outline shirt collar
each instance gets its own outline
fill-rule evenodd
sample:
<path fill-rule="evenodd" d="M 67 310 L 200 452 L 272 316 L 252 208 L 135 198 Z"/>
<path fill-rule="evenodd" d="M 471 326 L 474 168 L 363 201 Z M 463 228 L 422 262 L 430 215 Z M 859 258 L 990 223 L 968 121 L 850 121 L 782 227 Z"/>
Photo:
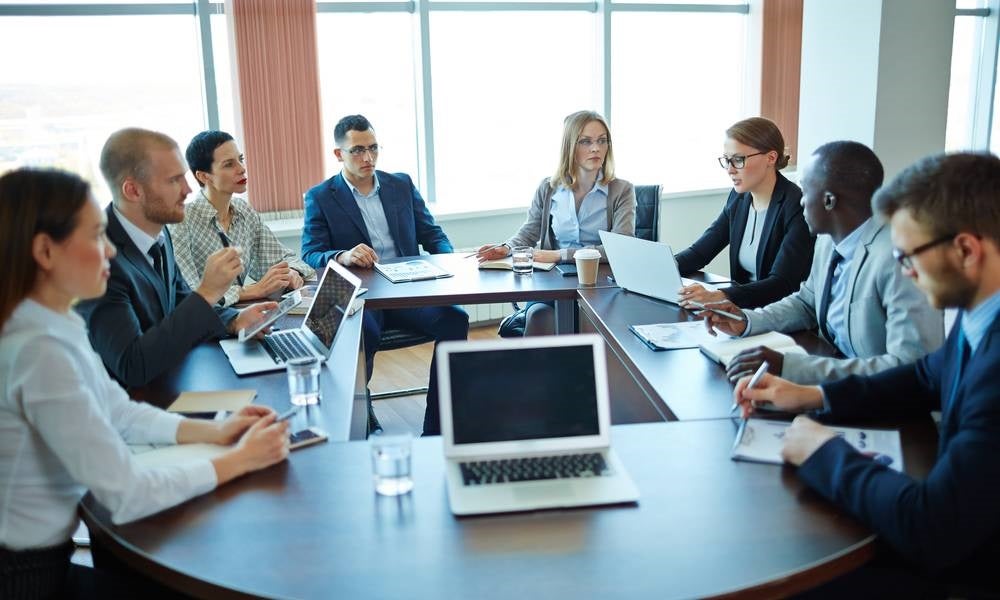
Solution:
<path fill-rule="evenodd" d="M 588 195 L 594 191 L 598 191 L 602 192 L 606 197 L 609 192 L 609 188 L 608 184 L 602 183 L 603 177 L 603 171 L 599 171 L 597 178 L 593 187 L 588 193 Z M 559 191 L 571 191 L 570 189 L 565 187 L 564 185 L 560 184 L 558 190 Z"/>
<path fill-rule="evenodd" d="M 353 195 L 357 198 L 370 198 L 379 194 L 380 188 L 380 184 L 377 173 L 373 173 L 374 183 L 374 189 L 367 195 L 361 194 L 358 190 L 342 172 L 342 176 L 345 182 L 352 192 Z"/>
<path fill-rule="evenodd" d="M 27 298 L 18 304 L 4 328 L 4 333 L 13 332 L 26 327 L 44 329 L 52 336 L 76 343 L 80 335 L 86 335 L 86 326 L 82 318 L 76 311 L 71 309 L 68 314 L 54 311 L 30 298 Z"/>
<path fill-rule="evenodd" d="M 112 206 L 115 213 L 124 230 L 140 252 L 144 255 L 148 255 L 149 250 L 155 243 L 159 242 L 164 243 L 165 237 L 162 228 L 159 233 L 155 238 L 149 235 L 133 223 L 115 207 Z"/>
<path fill-rule="evenodd" d="M 845 264 L 851 260 L 862 239 L 863 233 L 867 228 L 868 224 L 873 220 L 870 216 L 869 218 L 857 227 L 849 234 L 843 238 L 840 242 L 835 245 L 836 252 L 842 257 Z"/>
<path fill-rule="evenodd" d="M 961 320 L 962 331 L 973 353 L 1000 312 L 1000 291 L 985 300 L 973 309 L 962 313 Z"/>

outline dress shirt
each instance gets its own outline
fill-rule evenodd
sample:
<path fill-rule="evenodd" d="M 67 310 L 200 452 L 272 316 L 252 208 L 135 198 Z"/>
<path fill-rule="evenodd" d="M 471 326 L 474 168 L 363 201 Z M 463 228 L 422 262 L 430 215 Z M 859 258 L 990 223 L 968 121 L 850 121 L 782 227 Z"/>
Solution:
<path fill-rule="evenodd" d="M 747 223 L 740 248 L 738 258 L 740 265 L 748 274 L 750 282 L 757 281 L 757 269 L 756 265 L 758 250 L 763 231 L 767 207 L 760 210 L 755 209 L 751 201 L 749 208 Z"/>
<path fill-rule="evenodd" d="M 974 354 L 980 343 L 1000 311 L 1000 291 L 986 299 L 978 306 L 961 314 L 960 325 L 966 340 L 970 347 L 970 355 Z"/>
<path fill-rule="evenodd" d="M 575 250 L 585 247 L 595 247 L 601 245 L 598 231 L 607 228 L 607 216 L 608 186 L 599 182 L 604 173 L 599 173 L 598 178 L 591 190 L 585 195 L 578 210 L 572 189 L 560 186 L 553 195 L 551 212 L 553 232 L 559 247 L 561 260 L 568 260 L 569 249 Z"/>
<path fill-rule="evenodd" d="M 858 356 L 847 335 L 846 314 L 847 310 L 849 282 L 845 273 L 850 265 L 862 238 L 862 232 L 867 230 L 866 224 L 871 220 L 871 216 L 835 245 L 834 249 L 842 258 L 834 273 L 830 291 L 831 296 L 827 314 L 827 327 L 834 339 L 835 345 L 844 356 L 851 358 Z"/>
<path fill-rule="evenodd" d="M 345 176 L 344 180 L 351 191 L 359 207 L 371 241 L 373 248 L 381 261 L 399 256 L 388 223 L 380 197 L 380 185 L 377 175 L 373 175 L 374 183 L 373 191 L 364 196 Z"/>
<path fill-rule="evenodd" d="M 162 229 L 156 237 L 149 236 L 147 233 L 134 224 L 122 213 L 116 207 L 112 206 L 114 211 L 122 225 L 123 229 L 139 250 L 142 255 L 146 257 L 150 265 L 155 267 L 154 261 L 149 251 L 155 243 L 165 244 L 165 238 Z"/>
<path fill-rule="evenodd" d="M 215 488 L 216 475 L 210 460 L 200 460 L 177 466 L 145 468 L 135 463 L 126 443 L 174 443 L 181 418 L 146 404 L 131 401 L 121 387 L 111 379 L 88 341 L 84 320 L 74 312 L 59 314 L 31 300 L 21 301 L 0 334 L 0 541 L 0 546 L 15 550 L 50 546 L 67 542 L 78 524 L 77 504 L 88 489 L 110 511 L 113 523 L 123 523 L 147 516 Z"/>
<path fill-rule="evenodd" d="M 284 261 L 305 279 L 313 277 L 316 272 L 294 252 L 284 246 L 245 199 L 233 196 L 230 203 L 231 222 L 226 234 L 232 244 L 240 248 L 245 278 L 242 287 L 238 280 L 226 291 L 221 302 L 223 306 L 230 306 L 238 302 L 243 287 L 261 280 L 273 265 Z M 223 248 L 217 229 L 217 210 L 207 199 L 202 191 L 198 191 L 185 207 L 185 217 L 182 223 L 168 225 L 172 239 L 175 260 L 189 288 L 196 289 L 200 284 L 209 255 Z"/>

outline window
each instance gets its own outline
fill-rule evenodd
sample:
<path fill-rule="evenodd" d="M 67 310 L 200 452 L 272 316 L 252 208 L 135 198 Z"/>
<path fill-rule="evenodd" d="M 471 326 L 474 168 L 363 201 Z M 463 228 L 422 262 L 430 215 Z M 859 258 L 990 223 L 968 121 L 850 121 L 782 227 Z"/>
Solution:
<path fill-rule="evenodd" d="M 945 146 L 947 150 L 992 149 L 995 153 L 1000 147 L 1000 142 L 997 138 L 998 102 L 996 91 L 997 73 L 998 19 L 997 9 L 1000 4 L 997 0 L 957 0 L 954 34 Z"/>

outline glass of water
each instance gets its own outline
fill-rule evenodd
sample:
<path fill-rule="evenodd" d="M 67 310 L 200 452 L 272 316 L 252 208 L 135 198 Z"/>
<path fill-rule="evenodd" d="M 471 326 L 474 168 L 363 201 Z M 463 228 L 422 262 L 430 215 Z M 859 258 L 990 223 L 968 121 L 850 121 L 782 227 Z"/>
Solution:
<path fill-rule="evenodd" d="M 293 405 L 314 405 L 319 403 L 320 395 L 320 389 L 319 378 L 321 366 L 319 358 L 314 356 L 289 359 L 286 364 L 290 399 Z"/>
<path fill-rule="evenodd" d="M 531 275 L 533 270 L 533 247 L 529 246 L 517 246 L 512 249 L 512 270 L 517 275 Z"/>
<path fill-rule="evenodd" d="M 405 494 L 411 491 L 413 487 L 413 480 L 411 474 L 411 446 L 412 438 L 411 434 L 383 435 L 370 435 L 372 467 L 375 490 L 379 495 L 394 496 Z"/>

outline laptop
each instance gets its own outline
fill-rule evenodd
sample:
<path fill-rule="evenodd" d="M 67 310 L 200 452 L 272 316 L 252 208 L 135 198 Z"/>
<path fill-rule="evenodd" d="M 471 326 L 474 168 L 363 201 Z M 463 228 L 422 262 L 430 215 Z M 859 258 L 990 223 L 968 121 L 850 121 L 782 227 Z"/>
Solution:
<path fill-rule="evenodd" d="M 606 231 L 598 231 L 617 284 L 628 291 L 678 304 L 679 300 L 678 293 L 681 287 L 697 283 L 709 289 L 717 289 L 709 284 L 681 277 L 672 249 L 668 245 Z"/>
<path fill-rule="evenodd" d="M 357 296 L 361 280 L 331 259 L 322 274 L 311 306 L 299 328 L 272 332 L 264 336 L 263 340 L 251 339 L 242 342 L 236 339 L 220 339 L 220 344 L 236 373 L 240 375 L 280 370 L 284 368 L 286 361 L 292 358 L 311 355 L 326 361 L 336 340 L 343 319 L 352 313 L 352 306 Z"/>
<path fill-rule="evenodd" d="M 447 488 L 452 512 L 457 515 L 494 513 L 631 502 L 638 501 L 639 492 L 610 446 L 610 413 L 604 347 L 600 336 L 585 334 L 439 343 L 437 358 L 442 437 L 446 463 Z"/>

